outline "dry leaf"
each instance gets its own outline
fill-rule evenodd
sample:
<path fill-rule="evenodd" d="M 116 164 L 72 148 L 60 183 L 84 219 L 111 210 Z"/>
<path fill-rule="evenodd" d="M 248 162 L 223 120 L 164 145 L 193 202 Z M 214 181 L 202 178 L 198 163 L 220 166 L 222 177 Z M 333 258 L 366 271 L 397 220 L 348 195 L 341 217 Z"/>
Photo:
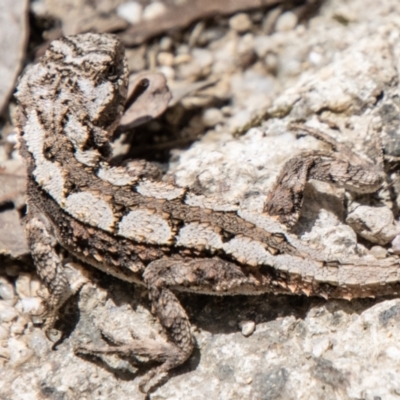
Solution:
<path fill-rule="evenodd" d="M 27 14 L 29 3 L 27 0 L 1 0 L 0 3 L 0 90 L 0 113 L 3 111 L 14 88 L 16 79 L 22 67 L 28 35 Z"/>
<path fill-rule="evenodd" d="M 271 7 L 284 1 L 282 0 L 193 0 L 182 4 L 168 7 L 167 11 L 159 17 L 133 25 L 120 35 L 122 42 L 128 46 L 132 46 L 141 44 L 151 38 L 169 30 L 183 28 L 197 20 L 214 17 L 221 15 L 233 14 L 239 11 L 255 9 L 262 7 Z"/>
<path fill-rule="evenodd" d="M 25 235 L 23 228 L 21 224 L 21 220 L 18 211 L 11 209 L 0 212 L 0 254 L 10 256 L 14 258 L 18 258 L 24 255 L 29 254 L 29 250 Z"/>
<path fill-rule="evenodd" d="M 167 109 L 169 102 L 172 96 L 166 83 L 166 80 L 163 74 L 146 71 L 131 76 L 129 82 L 129 88 L 127 101 L 125 106 L 126 110 L 120 122 L 119 130 L 122 131 L 133 128 L 159 116 Z"/>

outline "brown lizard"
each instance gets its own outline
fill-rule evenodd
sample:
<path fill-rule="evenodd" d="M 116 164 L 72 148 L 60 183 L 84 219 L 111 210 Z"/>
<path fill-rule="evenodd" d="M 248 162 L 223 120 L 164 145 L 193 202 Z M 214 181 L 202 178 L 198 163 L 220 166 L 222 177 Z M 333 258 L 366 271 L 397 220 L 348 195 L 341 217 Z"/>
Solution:
<path fill-rule="evenodd" d="M 135 160 L 123 166 L 114 167 L 109 164 L 111 138 L 124 111 L 127 90 L 128 72 L 122 45 L 114 36 L 106 34 L 82 34 L 53 41 L 40 62 L 28 69 L 20 81 L 16 95 L 19 105 L 20 152 L 26 161 L 28 169 L 26 232 L 32 256 L 38 273 L 50 292 L 44 328 L 49 337 L 57 336 L 53 328 L 59 308 L 73 292 L 65 272 L 59 245 L 78 259 L 118 278 L 147 287 L 154 312 L 168 335 L 168 344 L 154 340 L 132 340 L 127 344 L 97 348 L 82 345 L 78 350 L 102 353 L 125 353 L 159 362 L 141 381 L 141 390 L 147 391 L 172 369 L 182 364 L 192 353 L 194 342 L 188 317 L 175 295 L 174 291 L 186 291 L 218 295 L 256 294 L 265 292 L 316 295 L 328 298 L 347 298 L 391 294 L 399 292 L 400 266 L 397 256 L 379 260 L 372 256 L 356 257 L 349 259 L 334 258 L 309 247 L 289 232 L 281 223 L 290 228 L 296 223 L 302 204 L 305 184 L 310 178 L 327 181 L 359 193 L 374 192 L 382 185 L 384 178 L 380 165 L 363 160 L 346 147 L 320 132 L 297 126 L 331 145 L 334 152 L 310 152 L 293 158 L 286 163 L 265 203 L 264 213 L 255 214 L 217 199 L 209 198 L 162 180 L 156 167 L 147 161 Z"/>

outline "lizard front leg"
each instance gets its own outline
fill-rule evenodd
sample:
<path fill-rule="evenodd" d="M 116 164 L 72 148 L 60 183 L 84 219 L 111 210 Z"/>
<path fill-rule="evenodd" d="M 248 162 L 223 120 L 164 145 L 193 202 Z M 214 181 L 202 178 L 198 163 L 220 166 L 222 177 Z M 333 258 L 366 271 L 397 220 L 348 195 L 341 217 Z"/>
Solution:
<path fill-rule="evenodd" d="M 167 335 L 168 341 L 145 339 L 131 339 L 121 343 L 121 340 L 114 340 L 110 334 L 104 335 L 118 345 L 115 346 L 106 346 L 97 347 L 89 345 L 83 345 L 77 348 L 77 352 L 97 354 L 122 354 L 137 357 L 145 357 L 151 361 L 161 362 L 161 365 L 149 371 L 140 383 L 139 387 L 142 392 L 147 392 L 165 378 L 169 371 L 185 362 L 191 354 L 194 346 L 194 341 L 188 316 L 174 293 L 174 290 L 187 290 L 208 293 L 222 294 L 225 292 L 231 294 L 236 290 L 241 291 L 262 285 L 261 278 L 245 272 L 238 265 L 216 258 L 209 259 L 169 258 L 154 261 L 148 265 L 144 274 L 144 281 L 149 291 L 149 295 L 152 303 L 152 312 L 157 316 Z"/>
<path fill-rule="evenodd" d="M 377 191 L 381 186 L 384 180 L 383 167 L 379 161 L 375 164 L 370 160 L 362 158 L 345 145 L 338 142 L 330 136 L 311 128 L 294 124 L 293 128 L 303 131 L 332 146 L 334 152 L 313 151 L 301 154 L 292 158 L 286 162 L 267 197 L 264 210 L 268 215 L 277 217 L 279 221 L 290 228 L 295 225 L 299 217 L 302 204 L 304 191 L 307 181 L 314 179 L 334 184 L 356 193 L 371 193 Z"/>
<path fill-rule="evenodd" d="M 69 298 L 76 293 L 87 280 L 80 274 L 75 273 L 79 270 L 74 271 L 74 277 L 67 273 L 66 268 L 63 264 L 56 248 L 57 244 L 51 232 L 50 225 L 42 213 L 40 213 L 34 205 L 29 204 L 25 224 L 25 229 L 31 253 L 38 274 L 50 293 L 46 303 L 46 312 L 41 316 L 45 318 L 44 329 L 46 335 L 51 341 L 55 342 L 60 339 L 61 333 L 53 328 L 57 318 L 58 310 Z"/>

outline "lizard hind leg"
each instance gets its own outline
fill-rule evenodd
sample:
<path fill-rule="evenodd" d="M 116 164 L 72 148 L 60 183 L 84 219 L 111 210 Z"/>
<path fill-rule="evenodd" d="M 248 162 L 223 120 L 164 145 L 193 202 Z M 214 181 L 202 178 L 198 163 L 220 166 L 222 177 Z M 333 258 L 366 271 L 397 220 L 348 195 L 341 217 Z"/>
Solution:
<path fill-rule="evenodd" d="M 158 386 L 168 374 L 170 370 L 183 364 L 190 356 L 193 350 L 195 341 L 191 331 L 190 320 L 173 291 L 178 290 L 221 294 L 241 289 L 250 291 L 261 284 L 260 280 L 251 274 L 247 274 L 237 265 L 217 258 L 205 259 L 176 258 L 154 260 L 147 266 L 143 278 L 148 289 L 152 307 L 152 313 L 157 316 L 167 336 L 167 340 L 159 338 L 155 340 L 147 337 L 142 339 L 132 338 L 124 340 L 113 340 L 108 334 L 104 335 L 116 344 L 97 347 L 90 344 L 81 345 L 76 349 L 79 353 L 100 354 L 118 354 L 133 357 L 140 361 L 144 359 L 161 363 L 158 367 L 151 369 L 142 379 L 139 385 L 140 390 L 146 393 Z"/>
<path fill-rule="evenodd" d="M 149 370 L 139 383 L 139 388 L 143 394 L 155 389 L 167 376 L 170 370 L 184 363 L 192 353 L 194 342 L 188 316 L 175 295 L 170 289 L 171 286 L 180 286 L 175 278 L 184 283 L 174 275 L 168 274 L 171 260 L 158 260 L 149 264 L 144 275 L 144 280 L 149 290 L 149 294 L 152 304 L 152 313 L 157 316 L 167 335 L 168 341 L 162 338 L 152 339 L 148 337 L 136 338 L 138 337 L 117 338 L 114 332 L 108 332 L 102 325 L 100 328 L 102 335 L 113 344 L 100 346 L 89 344 L 81 344 L 75 348 L 76 352 L 82 354 L 90 354 L 101 357 L 101 355 L 116 354 L 124 357 L 128 356 L 139 362 L 157 362 L 161 365 Z M 178 269 L 183 269 L 186 264 L 177 262 L 174 266 Z M 181 275 L 187 284 L 188 280 L 182 271 Z"/>
<path fill-rule="evenodd" d="M 160 372 L 165 373 L 169 370 L 182 364 L 191 355 L 194 345 L 194 341 L 188 316 L 172 290 L 185 290 L 219 294 L 252 287 L 257 287 L 261 282 L 251 274 L 247 275 L 238 265 L 216 258 L 207 259 L 173 258 L 154 261 L 145 269 L 144 280 L 149 290 L 149 295 L 152 302 L 152 311 L 158 318 L 166 331 L 169 341 L 173 343 L 178 352 L 170 357 L 156 370 L 150 371 L 149 375 L 143 378 L 141 384 L 142 388 L 155 376 Z"/>

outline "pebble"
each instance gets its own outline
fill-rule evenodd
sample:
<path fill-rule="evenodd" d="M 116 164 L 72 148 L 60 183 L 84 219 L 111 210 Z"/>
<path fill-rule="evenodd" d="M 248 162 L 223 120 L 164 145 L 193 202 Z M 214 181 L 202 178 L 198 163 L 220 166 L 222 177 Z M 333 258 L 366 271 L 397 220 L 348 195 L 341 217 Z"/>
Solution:
<path fill-rule="evenodd" d="M 202 119 L 203 124 L 207 127 L 213 127 L 219 123 L 222 122 L 223 118 L 223 114 L 222 113 L 219 109 L 215 108 L 210 108 L 206 110 L 205 110 L 203 114 Z"/>
<path fill-rule="evenodd" d="M 43 356 L 50 351 L 51 351 L 51 343 L 47 338 L 45 335 L 44 331 L 40 329 L 35 329 L 27 338 L 28 343 L 29 347 L 30 348 L 35 352 L 36 356 L 41 357 Z"/>
<path fill-rule="evenodd" d="M 266 54 L 264 61 L 266 69 L 271 73 L 276 73 L 279 65 L 279 61 L 278 56 L 274 53 L 269 52 L 269 53 Z"/>
<path fill-rule="evenodd" d="M 344 5 L 339 7 L 334 11 L 333 18 L 339 21 L 344 24 L 346 24 L 357 21 L 357 15 L 353 10 L 352 12 L 351 8 L 346 5 Z"/>
<path fill-rule="evenodd" d="M 10 338 L 8 341 L 8 348 L 10 352 L 10 363 L 14 367 L 15 367 L 24 363 L 34 354 L 32 350 L 27 347 L 26 343 L 20 340 L 18 340 L 14 338 Z"/>
<path fill-rule="evenodd" d="M 158 68 L 158 71 L 162 73 L 168 81 L 173 81 L 175 78 L 175 71 L 172 67 L 168 66 L 162 66 Z"/>
<path fill-rule="evenodd" d="M 30 283 L 30 294 L 33 298 L 34 297 L 38 296 L 39 291 L 42 289 L 42 284 L 40 280 L 37 276 L 33 276 Z"/>
<path fill-rule="evenodd" d="M 254 49 L 258 57 L 261 58 L 266 57 L 267 53 L 273 51 L 274 47 L 273 42 L 270 36 L 266 35 L 258 35 L 260 36 L 255 36 L 254 41 Z"/>
<path fill-rule="evenodd" d="M 174 64 L 177 65 L 187 63 L 191 61 L 192 59 L 192 57 L 188 54 L 181 54 L 177 56 L 176 56 L 174 60 Z"/>
<path fill-rule="evenodd" d="M 8 135 L 7 134 L 6 141 L 9 143 L 13 144 L 17 144 L 18 142 L 18 134 L 17 132 L 13 132 Z"/>
<path fill-rule="evenodd" d="M 188 45 L 184 44 L 181 44 L 176 50 L 176 54 L 179 55 L 188 55 L 190 52 L 190 47 Z"/>
<path fill-rule="evenodd" d="M 229 23 L 230 27 L 234 30 L 240 33 L 246 32 L 246 31 L 250 30 L 252 26 L 252 22 L 248 14 L 244 13 L 239 13 L 230 18 Z"/>
<path fill-rule="evenodd" d="M 198 48 L 194 48 L 192 51 L 193 62 L 194 62 L 201 68 L 205 68 L 211 66 L 213 62 L 213 57 L 212 52 L 206 49 Z"/>
<path fill-rule="evenodd" d="M 0 341 L 7 340 L 9 336 L 9 332 L 4 325 L 3 323 L 1 326 L 0 324 Z"/>
<path fill-rule="evenodd" d="M 240 110 L 234 113 L 234 115 L 230 118 L 229 123 L 229 129 L 233 132 L 239 131 L 240 130 L 249 123 L 250 118 L 251 120 L 251 115 L 249 111 L 250 110 L 245 109 L 244 110 Z"/>
<path fill-rule="evenodd" d="M 374 257 L 378 259 L 382 259 L 386 258 L 387 252 L 385 248 L 380 246 L 373 246 L 372 248 L 371 246 L 370 252 Z"/>
<path fill-rule="evenodd" d="M 240 329 L 241 327 L 241 332 L 243 336 L 247 337 L 253 334 L 255 330 L 256 325 L 254 321 L 241 321 L 239 324 Z"/>
<path fill-rule="evenodd" d="M 14 297 L 15 296 L 14 287 L 6 278 L 2 277 L 0 277 L 0 297 L 4 300 L 12 300 Z"/>
<path fill-rule="evenodd" d="M 275 30 L 278 32 L 284 32 L 292 30 L 295 28 L 298 22 L 298 18 L 297 18 L 296 14 L 290 11 L 289 11 L 282 13 L 278 18 L 275 24 Z"/>
<path fill-rule="evenodd" d="M 22 299 L 26 297 L 30 297 L 31 295 L 30 285 L 31 281 L 31 274 L 27 273 L 21 273 L 17 279 L 16 282 L 16 289 L 18 296 Z"/>
<path fill-rule="evenodd" d="M 143 19 L 148 20 L 154 19 L 165 13 L 167 9 L 165 5 L 163 3 L 159 2 L 156 2 L 149 4 L 144 10 L 142 15 Z"/>
<path fill-rule="evenodd" d="M 172 66 L 174 63 L 174 57 L 172 53 L 166 52 L 160 52 L 157 56 L 157 60 L 159 65 L 166 66 Z"/>
<path fill-rule="evenodd" d="M 353 211 L 349 213 L 346 219 L 347 224 L 358 234 L 371 242 L 382 246 L 392 241 L 396 236 L 400 234 L 400 225 L 394 219 L 392 211 L 387 207 L 373 207 L 364 205 L 356 206 Z"/>
<path fill-rule="evenodd" d="M 10 350 L 6 347 L 0 346 L 0 358 L 5 358 L 3 359 L 9 360 L 10 358 Z"/>
<path fill-rule="evenodd" d="M 17 310 L 13 307 L 8 304 L 4 301 L 0 300 L 0 323 L 13 321 L 13 320 L 17 318 L 19 314 Z"/>
<path fill-rule="evenodd" d="M 254 36 L 252 33 L 248 33 L 243 36 L 242 36 L 238 42 L 237 49 L 237 50 L 240 54 L 244 54 L 250 51 L 253 52 L 254 48 Z"/>
<path fill-rule="evenodd" d="M 312 349 L 312 353 L 314 357 L 320 357 L 330 348 L 331 344 L 330 339 L 326 337 L 321 339 L 320 339 L 315 342 Z"/>
<path fill-rule="evenodd" d="M 26 297 L 21 300 L 22 312 L 25 314 L 35 315 L 39 315 L 43 313 L 45 311 L 43 303 L 41 298 L 39 297 Z"/>
<path fill-rule="evenodd" d="M 225 34 L 225 32 L 219 27 L 215 27 L 213 28 L 211 27 L 202 32 L 197 41 L 197 44 L 202 46 L 206 46 L 207 45 L 211 42 L 213 42 L 222 38 Z"/>
<path fill-rule="evenodd" d="M 159 45 L 160 50 L 163 51 L 168 51 L 172 49 L 173 43 L 172 39 L 170 37 L 166 36 L 162 37 L 164 38 L 161 38 Z"/>
<path fill-rule="evenodd" d="M 133 1 L 129 1 L 131 2 L 124 3 L 118 6 L 116 10 L 117 15 L 129 22 L 131 24 L 136 24 L 140 22 L 142 18 L 142 13 L 143 9 L 141 4 L 138 3 Z"/>
<path fill-rule="evenodd" d="M 230 106 L 225 106 L 221 108 L 221 112 L 222 112 L 224 116 L 228 117 L 232 115 L 232 107 Z"/>
<path fill-rule="evenodd" d="M 398 255 L 400 254 L 400 235 L 397 235 L 392 241 L 391 243 L 393 252 Z"/>
<path fill-rule="evenodd" d="M 309 54 L 308 58 L 311 63 L 315 65 L 318 65 L 322 63 L 323 57 L 319 52 L 311 51 Z"/>
<path fill-rule="evenodd" d="M 19 317 L 18 317 L 17 321 L 13 323 L 11 327 L 10 332 L 13 335 L 21 335 L 24 333 L 25 329 L 30 321 L 30 319 L 26 316 L 21 316 Z"/>

